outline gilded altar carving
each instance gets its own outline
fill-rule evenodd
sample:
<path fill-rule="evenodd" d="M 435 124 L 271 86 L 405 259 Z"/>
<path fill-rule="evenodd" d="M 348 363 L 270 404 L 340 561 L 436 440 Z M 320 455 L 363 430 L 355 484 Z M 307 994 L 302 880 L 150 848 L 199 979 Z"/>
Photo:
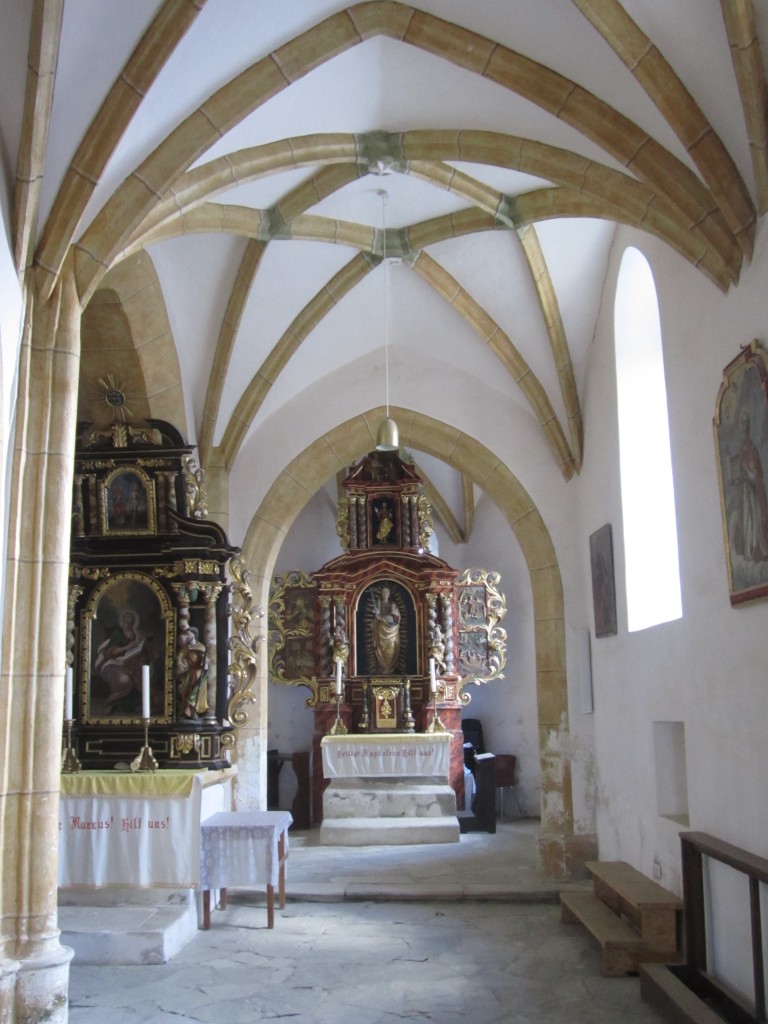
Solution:
<path fill-rule="evenodd" d="M 290 685 L 306 685 L 316 692 L 315 659 L 315 606 L 317 583 L 309 576 L 299 571 L 292 571 L 283 576 L 274 577 L 269 609 L 269 644 L 271 652 L 271 673 L 274 679 Z"/>
<path fill-rule="evenodd" d="M 351 538 L 350 531 L 350 501 L 346 498 L 341 498 L 338 503 L 336 517 L 336 532 L 339 538 L 342 549 L 349 550 Z"/>
<path fill-rule="evenodd" d="M 251 621 L 253 617 L 262 618 L 264 614 L 262 607 L 252 608 L 252 592 L 248 583 L 248 570 L 244 561 L 237 556 L 230 559 L 229 570 L 232 577 L 232 591 L 233 597 L 231 609 L 232 629 L 229 645 L 232 655 L 229 671 L 231 689 L 228 705 L 228 717 L 235 726 L 244 726 L 248 719 L 246 705 L 255 703 L 257 699 L 252 687 L 256 674 L 256 660 L 259 648 L 264 639 L 262 635 L 251 633 Z"/>
<path fill-rule="evenodd" d="M 182 462 L 182 469 L 189 513 L 191 517 L 199 519 L 206 519 L 208 515 L 207 496 L 204 480 L 204 472 L 192 455 L 186 455 Z"/>
<path fill-rule="evenodd" d="M 499 589 L 500 576 L 498 572 L 474 568 L 465 571 L 458 580 L 459 593 L 458 604 L 458 669 L 463 685 L 470 682 L 484 683 L 494 679 L 501 679 L 506 662 L 506 632 L 499 624 L 506 614 L 506 599 Z"/>

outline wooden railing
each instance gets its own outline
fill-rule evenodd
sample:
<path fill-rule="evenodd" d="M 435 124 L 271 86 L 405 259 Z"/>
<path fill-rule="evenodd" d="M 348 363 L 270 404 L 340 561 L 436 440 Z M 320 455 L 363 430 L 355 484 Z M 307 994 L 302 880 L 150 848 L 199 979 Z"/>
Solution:
<path fill-rule="evenodd" d="M 763 934 L 760 903 L 760 883 L 768 884 L 768 860 L 750 853 L 704 833 L 681 833 L 686 965 L 674 972 L 698 995 L 719 1008 L 727 1020 L 742 1022 L 762 1022 L 766 1020 L 766 1001 L 763 950 Z M 707 973 L 707 943 L 704 888 L 704 856 L 724 864 L 747 876 L 749 884 L 749 909 L 751 920 L 751 936 L 755 1011 L 753 1016 Z"/>

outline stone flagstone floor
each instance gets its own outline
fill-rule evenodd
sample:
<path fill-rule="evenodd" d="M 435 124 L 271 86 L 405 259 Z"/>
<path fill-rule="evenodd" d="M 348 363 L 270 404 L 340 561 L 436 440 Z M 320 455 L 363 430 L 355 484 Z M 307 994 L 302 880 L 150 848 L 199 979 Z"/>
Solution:
<path fill-rule="evenodd" d="M 597 947 L 581 927 L 560 925 L 556 885 L 542 878 L 535 862 L 537 822 L 502 823 L 496 835 L 465 835 L 459 843 L 430 848 L 368 847 L 345 849 L 318 846 L 314 832 L 291 836 L 286 909 L 277 911 L 275 930 L 267 930 L 263 893 L 232 892 L 227 910 L 214 912 L 210 931 L 200 933 L 168 963 L 149 966 L 101 967 L 72 964 L 69 1024 L 241 1024 L 284 1019 L 301 1024 L 388 1024 L 400 1021 L 499 1024 L 659 1024 L 661 1018 L 640 1000 L 638 978 L 603 979 Z"/>

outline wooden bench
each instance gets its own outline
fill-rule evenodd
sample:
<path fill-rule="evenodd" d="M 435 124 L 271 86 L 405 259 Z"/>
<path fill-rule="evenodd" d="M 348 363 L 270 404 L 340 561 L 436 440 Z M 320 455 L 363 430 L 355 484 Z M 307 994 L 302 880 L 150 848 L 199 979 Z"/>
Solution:
<path fill-rule="evenodd" d="M 679 959 L 681 913 L 683 906 L 682 900 L 625 862 L 589 862 L 585 865 L 593 877 L 593 891 L 560 891 L 561 919 L 564 923 L 581 922 L 602 947 L 602 975 L 615 976 L 637 972 L 640 962 L 671 962 Z"/>

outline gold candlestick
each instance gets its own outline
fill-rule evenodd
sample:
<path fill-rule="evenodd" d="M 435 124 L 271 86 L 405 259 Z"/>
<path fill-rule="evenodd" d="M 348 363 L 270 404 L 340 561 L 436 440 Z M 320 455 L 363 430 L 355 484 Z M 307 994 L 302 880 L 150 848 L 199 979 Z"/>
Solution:
<path fill-rule="evenodd" d="M 432 734 L 437 733 L 445 733 L 449 731 L 445 727 L 440 718 L 437 706 L 437 688 L 433 692 L 433 698 L 432 702 L 433 716 L 432 720 L 429 726 L 426 730 L 426 733 Z"/>
<path fill-rule="evenodd" d="M 71 742 L 71 734 L 74 719 L 64 719 L 66 738 L 66 743 L 62 755 L 62 760 L 61 773 L 72 774 L 80 772 L 81 766 Z"/>
<path fill-rule="evenodd" d="M 131 772 L 144 771 L 151 771 L 153 772 L 158 770 L 158 764 L 153 755 L 152 750 L 148 743 L 149 718 L 143 718 L 142 722 L 144 729 L 144 744 L 139 754 L 131 763 Z"/>
<path fill-rule="evenodd" d="M 336 719 L 330 731 L 329 735 L 346 735 L 348 731 L 341 718 L 340 711 L 342 696 L 341 692 L 336 692 L 335 696 L 336 700 Z"/>

